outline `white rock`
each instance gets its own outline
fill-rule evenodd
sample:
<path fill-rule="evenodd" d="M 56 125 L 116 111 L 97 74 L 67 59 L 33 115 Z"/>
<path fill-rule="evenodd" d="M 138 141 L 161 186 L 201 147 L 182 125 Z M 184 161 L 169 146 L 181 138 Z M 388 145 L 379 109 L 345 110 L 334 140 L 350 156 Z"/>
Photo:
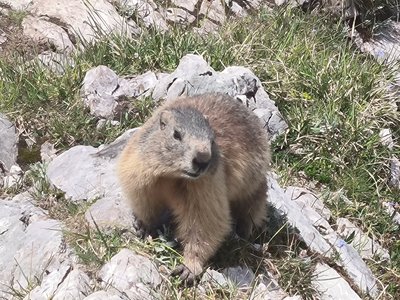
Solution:
<path fill-rule="evenodd" d="M 119 89 L 115 93 L 115 95 L 123 95 L 129 97 L 136 98 L 150 96 L 154 89 L 158 81 L 156 74 L 153 72 L 149 71 L 145 73 L 137 76 L 129 76 L 119 79 Z"/>
<path fill-rule="evenodd" d="M 63 264 L 57 269 L 53 271 L 44 277 L 40 285 L 32 290 L 25 298 L 27 300 L 41 300 L 43 299 L 66 300 L 83 299 L 91 290 L 89 277 L 82 271 L 77 268 L 74 269 L 71 264 Z"/>
<path fill-rule="evenodd" d="M 252 292 L 249 298 L 251 300 L 278 300 L 287 299 L 287 294 L 280 288 L 272 288 L 263 283 L 259 283 Z"/>
<path fill-rule="evenodd" d="M 318 299 L 325 300 L 354 300 L 361 299 L 357 294 L 343 278 L 335 270 L 328 266 L 324 264 L 318 263 L 315 268 L 313 275 L 314 277 L 312 281 L 313 285 L 320 294 Z"/>
<path fill-rule="evenodd" d="M 131 129 L 124 133 L 112 143 L 97 149 L 90 146 L 76 146 L 61 154 L 51 161 L 47 169 L 47 175 L 51 183 L 64 192 L 67 198 L 71 198 L 72 201 L 76 201 L 106 197 L 118 196 L 121 191 L 115 171 L 115 159 L 121 151 L 128 140 L 137 129 Z"/>
<path fill-rule="evenodd" d="M 389 128 L 384 128 L 386 129 L 382 129 L 379 134 L 380 138 L 380 140 L 381 144 L 385 146 L 390 150 L 392 150 L 394 146 L 394 143 L 391 131 Z"/>
<path fill-rule="evenodd" d="M 116 114 L 118 107 L 118 98 L 112 95 L 118 89 L 119 79 L 116 73 L 107 67 L 102 65 L 88 71 L 84 78 L 81 93 L 85 106 L 89 108 L 92 115 L 104 118 L 112 118 Z"/>
<path fill-rule="evenodd" d="M 50 272 L 59 266 L 61 261 L 63 258 L 59 254 L 60 249 L 62 249 L 64 243 L 63 239 L 61 223 L 58 221 L 49 219 L 44 221 L 38 221 L 30 224 L 26 229 L 22 247 L 18 249 L 14 256 L 16 267 L 13 274 L 15 288 L 27 288 L 31 280 L 36 276 L 40 276 L 46 270 Z"/>
<path fill-rule="evenodd" d="M 362 258 L 367 259 L 371 259 L 375 256 L 379 257 L 383 260 L 389 260 L 390 256 L 388 250 L 382 248 L 382 247 L 379 243 L 372 240 L 368 235 L 364 234 L 362 230 L 356 226 L 346 218 L 339 218 L 336 220 L 337 228 L 337 232 L 345 239 L 352 235 L 352 240 L 350 243 L 360 254 Z"/>
<path fill-rule="evenodd" d="M 100 269 L 99 276 L 103 283 L 104 288 L 108 290 L 125 291 L 143 287 L 141 283 L 151 288 L 156 288 L 161 282 L 161 277 L 155 265 L 150 259 L 136 254 L 130 250 L 126 249 L 122 249 L 119 253 L 113 256 L 109 262 Z"/>
<path fill-rule="evenodd" d="M 90 293 L 91 289 L 90 283 L 90 279 L 87 274 L 82 271 L 78 269 L 74 269 L 69 272 L 67 277 L 63 279 L 62 283 L 61 283 L 52 299 L 53 300 L 67 300 L 84 299 L 86 295 Z"/>
<path fill-rule="evenodd" d="M 24 35 L 39 43 L 45 43 L 47 42 L 54 46 L 58 51 L 65 52 L 70 52 L 75 48 L 68 36 L 67 32 L 61 27 L 49 21 L 44 17 L 37 17 L 27 15 L 22 22 L 23 32 Z"/>

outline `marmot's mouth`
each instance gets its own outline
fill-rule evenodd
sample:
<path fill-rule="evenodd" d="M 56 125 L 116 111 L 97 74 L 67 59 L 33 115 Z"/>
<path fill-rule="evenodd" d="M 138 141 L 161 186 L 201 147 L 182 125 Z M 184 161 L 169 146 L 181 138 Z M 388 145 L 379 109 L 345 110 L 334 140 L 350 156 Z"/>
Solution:
<path fill-rule="evenodd" d="M 191 178 L 196 178 L 200 176 L 202 172 L 201 171 L 195 172 L 183 171 L 183 173 Z"/>

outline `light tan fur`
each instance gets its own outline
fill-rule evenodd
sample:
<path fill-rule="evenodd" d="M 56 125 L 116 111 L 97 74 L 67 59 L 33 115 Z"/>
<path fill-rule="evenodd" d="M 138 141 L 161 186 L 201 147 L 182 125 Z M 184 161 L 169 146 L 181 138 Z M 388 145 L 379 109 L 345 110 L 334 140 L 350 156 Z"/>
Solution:
<path fill-rule="evenodd" d="M 122 152 L 118 161 L 118 175 L 124 192 L 132 207 L 134 214 L 147 228 L 157 223 L 163 211 L 170 210 L 177 225 L 176 235 L 184 246 L 184 265 L 195 275 L 200 274 L 206 262 L 217 250 L 230 231 L 233 222 L 237 223 L 239 235 L 248 238 L 255 227 L 261 227 L 266 217 L 266 182 L 265 175 L 269 168 L 270 152 L 266 134 L 258 118 L 243 105 L 231 97 L 220 94 L 210 94 L 192 97 L 184 97 L 168 101 L 158 108 L 144 125 L 136 132 Z M 153 148 L 163 147 L 165 139 L 172 139 L 172 136 L 157 133 L 160 129 L 158 125 L 163 112 L 185 108 L 196 109 L 202 114 L 215 134 L 215 143 L 219 152 L 214 151 L 218 158 L 199 178 L 191 179 L 179 175 L 180 170 L 191 158 L 192 149 L 211 149 L 208 145 L 211 141 L 198 140 L 188 132 L 182 154 L 174 156 L 175 148 L 160 149 L 172 157 L 171 161 L 166 161 L 160 158 L 161 152 Z M 179 128 L 184 128 L 185 124 L 174 124 Z"/>

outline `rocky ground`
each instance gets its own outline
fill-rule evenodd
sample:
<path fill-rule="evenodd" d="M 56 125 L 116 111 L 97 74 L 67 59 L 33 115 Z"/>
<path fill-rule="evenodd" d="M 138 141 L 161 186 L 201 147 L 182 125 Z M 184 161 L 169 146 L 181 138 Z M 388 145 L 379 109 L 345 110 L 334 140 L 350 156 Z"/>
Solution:
<path fill-rule="evenodd" d="M 163 2 L 148 0 L 82 1 L 0 0 L 0 76 L 3 80 L 1 106 L 7 108 L 0 117 L 0 299 L 191 299 L 195 296 L 205 299 L 395 299 L 399 294 L 399 268 L 385 268 L 400 256 L 397 243 L 400 222 L 399 203 L 387 196 L 382 203 L 386 226 L 391 228 L 390 237 L 378 239 L 376 232 L 368 232 L 360 220 L 371 216 L 340 214 L 332 199 L 339 198 L 341 205 L 353 206 L 355 201 L 340 189 L 330 189 L 328 184 L 299 172 L 295 180 L 286 180 L 292 173 L 285 174 L 275 161 L 274 173 L 268 174 L 269 222 L 263 245 L 230 239 L 213 260 L 196 287 L 185 289 L 169 273 L 180 260 L 179 250 L 167 230 L 158 240 L 136 238 L 134 220 L 122 197 L 115 175 L 115 160 L 127 140 L 155 106 L 176 96 L 218 92 L 226 93 L 238 99 L 259 117 L 277 153 L 281 140 L 288 138 L 288 132 L 297 130 L 291 117 L 272 97 L 267 84 L 259 78 L 264 68 L 255 70 L 232 63 L 213 68 L 210 64 L 209 54 L 200 55 L 195 51 L 184 52 L 170 68 L 151 68 L 135 72 L 118 72 L 100 63 L 81 71 L 81 62 L 75 53 L 87 53 L 106 36 L 115 36 L 117 41 L 131 41 L 137 39 L 147 30 L 164 33 L 175 30 L 176 26 L 182 26 L 195 34 L 211 36 L 230 19 L 244 18 L 256 9 L 269 11 L 285 1 L 171 1 Z M 394 62 L 400 60 L 400 29 L 398 21 L 390 20 L 376 32 L 372 39 L 364 40 L 358 32 L 348 28 L 348 34 L 360 51 L 370 54 L 394 73 L 393 80 L 384 90 L 397 105 L 399 94 L 400 76 Z M 47 82 L 42 72 L 50 72 L 52 78 L 81 78 L 77 89 L 66 79 L 56 91 L 69 99 L 62 90 L 70 91 L 81 107 L 78 118 L 83 118 L 77 129 L 63 119 L 62 112 L 51 117 L 62 120 L 51 137 L 29 134 L 34 126 L 39 132 L 48 130 L 46 110 L 53 110 L 52 105 L 41 109 L 24 102 L 32 98 L 38 101 L 51 99 L 55 91 Z M 20 86 L 22 103 L 7 106 L 8 97 L 12 92 L 6 73 L 9 61 L 16 53 L 25 59 L 18 62 L 29 70 L 25 75 L 36 77 L 27 83 L 46 90 L 47 99 L 33 94 L 26 84 Z M 389 184 L 394 191 L 400 187 L 400 164 L 398 158 L 397 131 L 380 127 L 378 144 L 392 154 L 387 162 Z M 21 110 L 37 111 L 43 115 L 27 124 Z M 290 151 L 302 155 L 308 144 L 296 141 Z M 127 61 L 138 60 L 146 53 L 127 53 Z M 340 15 L 333 0 L 325 8 Z M 127 123 L 126 117 L 135 119 L 139 123 Z M 306 92 L 300 91 L 305 100 L 310 101 Z M 389 289 L 386 276 L 395 286 Z M 343 13 L 349 16 L 349 7 L 345 6 Z M 68 135 L 59 134 L 58 130 L 67 131 Z M 309 1 L 300 1 L 304 8 Z M 289 1 L 293 7 L 299 3 Z"/>

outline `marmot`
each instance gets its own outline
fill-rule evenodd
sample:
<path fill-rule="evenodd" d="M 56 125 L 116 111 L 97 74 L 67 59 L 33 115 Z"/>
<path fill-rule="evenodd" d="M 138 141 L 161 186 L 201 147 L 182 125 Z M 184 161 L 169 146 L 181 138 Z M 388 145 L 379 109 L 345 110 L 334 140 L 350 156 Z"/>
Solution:
<path fill-rule="evenodd" d="M 118 176 L 125 196 L 130 203 L 135 216 L 145 228 L 149 230 L 157 225 L 164 211 L 169 210 L 176 225 L 176 236 L 183 244 L 184 264 L 175 269 L 171 274 L 178 275 L 186 282 L 191 282 L 202 272 L 204 265 L 214 254 L 231 230 L 232 224 L 235 224 L 238 235 L 247 239 L 255 228 L 260 227 L 266 218 L 266 173 L 269 169 L 270 151 L 267 135 L 256 115 L 236 99 L 224 94 L 205 94 L 191 97 L 181 97 L 167 101 L 161 105 L 129 141 L 118 159 Z"/>

